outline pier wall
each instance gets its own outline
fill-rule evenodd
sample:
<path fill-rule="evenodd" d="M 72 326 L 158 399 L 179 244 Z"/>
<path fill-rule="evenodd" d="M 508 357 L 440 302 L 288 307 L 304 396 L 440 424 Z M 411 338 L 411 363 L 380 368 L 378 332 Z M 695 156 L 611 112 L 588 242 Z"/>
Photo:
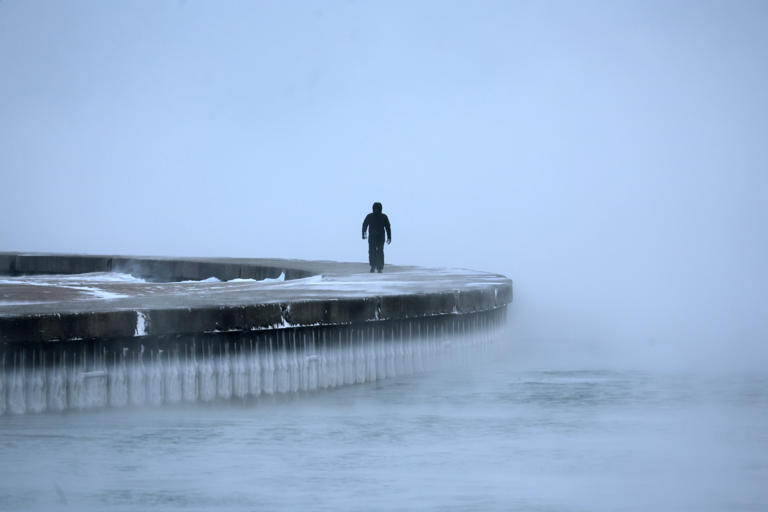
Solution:
<path fill-rule="evenodd" d="M 409 267 L 389 267 L 388 283 L 363 273 L 357 264 L 284 260 L 188 259 L 64 255 L 0 254 L 0 275 L 80 274 L 91 272 L 125 272 L 157 284 L 126 286 L 120 290 L 126 297 L 114 300 L 65 300 L 0 306 L 0 415 L 232 399 L 253 399 L 276 394 L 317 390 L 421 372 L 438 363 L 484 347 L 506 322 L 507 305 L 512 299 L 512 281 L 496 275 L 443 273 Z M 222 281 L 249 279 L 275 279 L 282 274 L 289 285 L 233 284 L 202 285 L 181 283 L 215 277 Z M 294 281 L 324 275 L 323 281 Z M 6 294 L 24 295 L 11 286 Z"/>
<path fill-rule="evenodd" d="M 200 280 L 215 277 L 223 281 L 239 278 L 244 279 L 257 279 L 276 278 L 284 273 L 286 279 L 295 279 L 314 275 L 312 271 L 298 268 L 288 260 L 249 260 L 202 258 L 175 258 L 89 255 L 64 255 L 0 253 L 0 275 L 73 274 L 96 272 L 118 272 L 127 273 L 154 282 L 174 282 L 190 280 Z"/>

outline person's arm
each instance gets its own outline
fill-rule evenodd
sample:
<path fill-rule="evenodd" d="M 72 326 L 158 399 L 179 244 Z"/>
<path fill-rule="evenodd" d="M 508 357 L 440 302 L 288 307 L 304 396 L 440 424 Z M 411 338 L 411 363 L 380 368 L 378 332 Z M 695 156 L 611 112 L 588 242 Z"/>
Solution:
<path fill-rule="evenodd" d="M 386 215 L 384 216 L 385 222 L 385 228 L 387 236 L 387 243 L 390 244 L 392 239 L 391 228 L 389 220 L 387 216 Z"/>
<path fill-rule="evenodd" d="M 370 218 L 370 214 L 368 214 L 365 218 L 362 227 L 362 238 L 365 239 L 366 237 L 366 230 L 368 229 Z"/>

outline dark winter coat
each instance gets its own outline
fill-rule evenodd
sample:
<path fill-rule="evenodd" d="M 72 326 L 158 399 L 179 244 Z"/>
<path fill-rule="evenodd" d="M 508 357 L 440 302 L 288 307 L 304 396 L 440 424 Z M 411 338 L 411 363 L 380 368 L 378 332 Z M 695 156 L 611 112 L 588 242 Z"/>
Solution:
<path fill-rule="evenodd" d="M 369 243 L 378 243 L 383 244 L 385 237 L 385 231 L 387 239 L 391 240 L 391 227 L 387 215 L 379 212 L 373 212 L 366 216 L 362 226 L 362 233 L 364 237 L 367 229 L 369 232 Z"/>

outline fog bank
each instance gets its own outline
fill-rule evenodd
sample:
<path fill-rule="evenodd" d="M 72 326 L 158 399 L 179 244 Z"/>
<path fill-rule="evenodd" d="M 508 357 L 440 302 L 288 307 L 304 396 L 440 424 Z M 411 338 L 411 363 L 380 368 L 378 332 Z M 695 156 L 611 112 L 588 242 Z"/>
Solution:
<path fill-rule="evenodd" d="M 701 360 L 739 367 L 765 360 L 768 334 L 766 195 L 768 191 L 768 30 L 768 7 L 762 2 L 483 2 L 479 3 L 251 2 L 31 2 L 0 1 L 0 215 L 0 250 L 176 255 L 282 257 L 362 261 L 368 256 L 358 230 L 373 201 L 381 201 L 393 224 L 394 242 L 385 249 L 388 263 L 468 267 L 505 273 L 516 282 L 515 322 L 521 337 L 600 346 L 661 361 Z"/>

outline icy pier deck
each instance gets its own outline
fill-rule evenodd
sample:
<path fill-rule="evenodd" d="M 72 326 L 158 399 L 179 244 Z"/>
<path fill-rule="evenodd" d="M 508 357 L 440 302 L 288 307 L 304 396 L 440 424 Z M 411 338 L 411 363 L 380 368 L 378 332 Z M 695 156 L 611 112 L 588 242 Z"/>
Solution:
<path fill-rule="evenodd" d="M 369 274 L 367 264 L 273 259 L 175 258 L 0 253 L 0 414 L 219 399 L 308 390 L 369 381 L 419 371 L 453 347 L 474 345 L 488 339 L 492 330 L 505 322 L 507 304 L 512 301 L 512 282 L 504 276 L 467 270 L 388 266 L 384 274 Z"/>

